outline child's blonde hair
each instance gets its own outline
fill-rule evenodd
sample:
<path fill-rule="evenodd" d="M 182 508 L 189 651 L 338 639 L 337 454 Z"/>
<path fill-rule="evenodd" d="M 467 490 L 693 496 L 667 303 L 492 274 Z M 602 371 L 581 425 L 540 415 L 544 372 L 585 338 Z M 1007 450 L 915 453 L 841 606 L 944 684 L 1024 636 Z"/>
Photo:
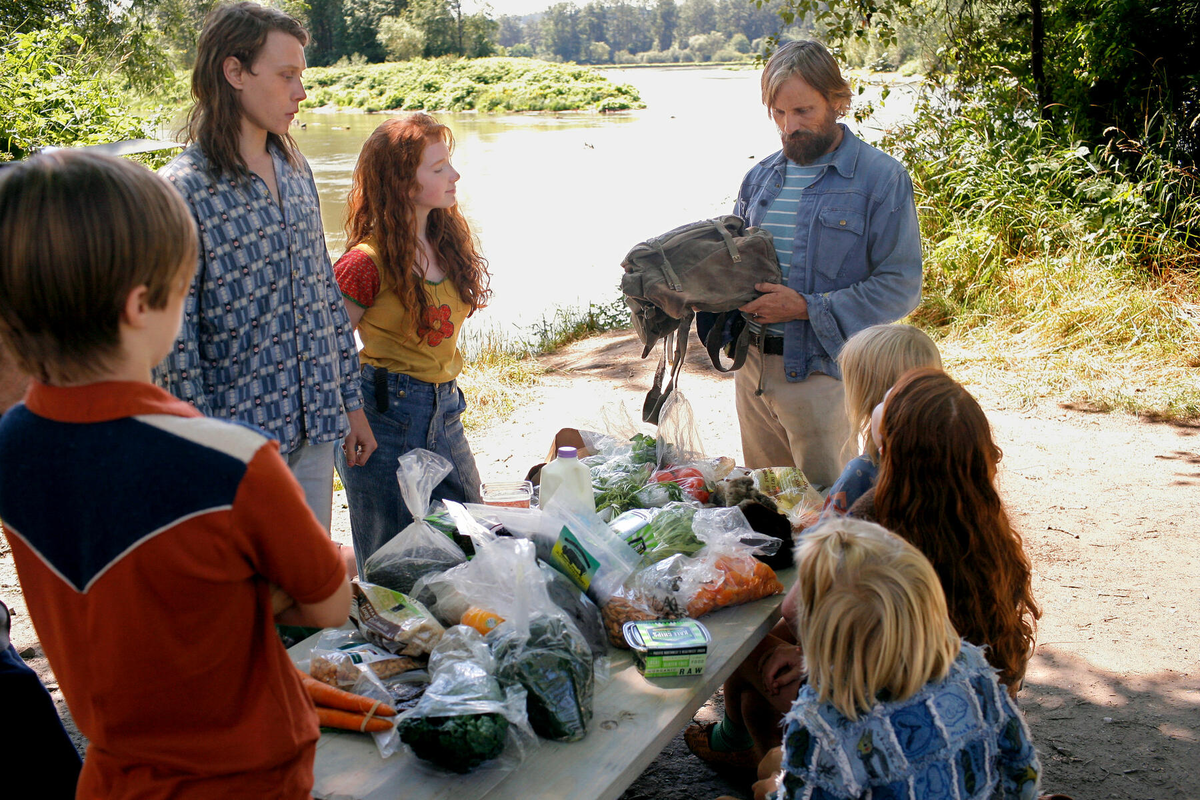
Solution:
<path fill-rule="evenodd" d="M 908 370 L 924 367 L 942 368 L 942 360 L 936 344 L 921 330 L 909 325 L 897 323 L 871 326 L 853 335 L 844 345 L 838 356 L 838 362 L 843 378 L 845 405 L 852 436 L 851 446 L 857 448 L 858 440 L 863 439 L 863 452 L 873 460 L 877 458 L 878 449 L 870 434 L 870 420 L 873 409 L 882 401 L 887 390 Z"/>
<path fill-rule="evenodd" d="M 808 680 L 821 702 L 831 702 L 843 715 L 852 720 L 873 707 L 882 691 L 890 702 L 907 699 L 928 683 L 945 677 L 962 644 L 949 618 L 944 593 L 932 565 L 916 548 L 878 525 L 850 518 L 834 518 L 805 536 L 798 552 L 797 634 L 804 654 Z"/>

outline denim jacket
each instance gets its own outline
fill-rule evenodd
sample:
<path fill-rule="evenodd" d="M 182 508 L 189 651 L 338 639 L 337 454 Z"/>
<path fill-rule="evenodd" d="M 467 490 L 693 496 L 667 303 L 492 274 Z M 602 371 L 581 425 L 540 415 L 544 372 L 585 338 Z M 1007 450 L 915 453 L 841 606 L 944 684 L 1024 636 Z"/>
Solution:
<path fill-rule="evenodd" d="M 788 381 L 796 383 L 816 371 L 841 379 L 836 358 L 846 339 L 870 325 L 894 322 L 915 308 L 920 298 L 922 263 L 919 231 L 911 180 L 903 166 L 890 156 L 858 139 L 842 124 L 843 138 L 826 170 L 801 196 L 788 284 L 807 301 L 809 319 L 790 321 L 785 326 L 783 358 Z M 779 151 L 760 162 L 744 178 L 734 210 L 749 226 L 758 226 L 781 189 L 786 169 L 786 157 Z M 702 339 L 712 324 L 712 315 L 698 314 L 697 327 Z"/>

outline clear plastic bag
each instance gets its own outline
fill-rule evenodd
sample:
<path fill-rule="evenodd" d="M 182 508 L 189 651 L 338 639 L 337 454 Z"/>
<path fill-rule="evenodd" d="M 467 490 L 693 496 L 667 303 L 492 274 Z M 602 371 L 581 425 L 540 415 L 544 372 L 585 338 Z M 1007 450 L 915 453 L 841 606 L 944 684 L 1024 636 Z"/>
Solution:
<path fill-rule="evenodd" d="M 417 657 L 431 652 L 446 631 L 435 617 L 419 602 L 403 594 L 386 588 L 354 580 L 352 584 L 352 598 L 350 617 L 367 640 L 391 652 L 406 656 Z"/>
<path fill-rule="evenodd" d="M 502 623 L 486 637 L 497 663 L 497 675 L 505 685 L 522 685 L 527 693 L 527 709 L 531 726 L 541 737 L 561 741 L 577 741 L 584 738 L 593 715 L 595 676 L 592 652 L 572 621 L 556 609 L 554 613 L 534 612 L 523 629 L 515 621 Z"/>
<path fill-rule="evenodd" d="M 821 495 L 811 484 L 803 472 L 797 467 L 771 467 L 753 470 L 751 476 L 754 480 L 756 488 L 765 495 L 773 499 L 781 512 L 786 513 L 801 505 L 820 508 L 823 503 Z"/>
<path fill-rule="evenodd" d="M 639 554 L 617 535 L 594 513 L 568 508 L 560 508 L 544 513 L 543 529 L 556 530 L 554 544 L 546 561 L 569 578 L 598 605 L 603 605 L 637 567 L 640 560 Z"/>
<path fill-rule="evenodd" d="M 685 616 L 685 612 L 676 599 L 673 583 L 662 581 L 656 570 L 651 569 L 635 573 L 626 584 L 616 591 L 600 609 L 608 642 L 614 647 L 628 650 L 629 646 L 624 637 L 623 629 L 625 622 L 664 619 L 675 619 Z"/>
<path fill-rule="evenodd" d="M 401 716 L 397 728 L 400 738 L 420 758 L 444 769 L 464 773 L 481 766 L 506 770 L 515 768 L 538 743 L 526 718 L 526 691 L 518 685 L 503 687 L 495 676 L 496 664 L 488 646 L 478 632 L 464 626 L 455 626 L 448 631 L 430 657 L 429 668 L 431 682 L 416 707 Z"/>
<path fill-rule="evenodd" d="M 685 562 L 681 561 L 677 597 L 681 605 L 685 606 L 688 617 L 697 618 L 717 609 L 749 602 L 781 592 L 783 587 L 772 569 L 754 556 L 758 554 L 770 555 L 776 552 L 782 544 L 781 540 L 754 532 L 739 508 L 703 509 L 697 512 L 693 520 L 693 531 L 705 544 L 704 548 Z M 665 564 L 685 557 L 677 556 L 660 563 Z"/>
<path fill-rule="evenodd" d="M 411 657 L 397 655 L 368 641 L 359 632 L 340 629 L 331 629 L 323 632 L 311 651 L 309 673 L 314 678 L 335 687 L 349 690 L 358 683 L 362 672 L 367 669 L 383 682 L 404 672 L 420 669 L 421 665 Z"/>
<path fill-rule="evenodd" d="M 583 737 L 592 714 L 595 674 L 594 653 L 570 616 L 552 601 L 532 543 L 522 539 L 500 539 L 483 547 L 461 576 L 460 592 L 476 608 L 490 612 L 499 624 L 485 637 L 497 662 L 497 675 L 504 685 L 519 684 L 526 689 L 529 718 L 534 731 L 543 737 L 572 742 Z"/>
<path fill-rule="evenodd" d="M 568 578 L 545 562 L 539 561 L 539 565 L 550 599 L 569 616 L 584 637 L 596 661 L 607 657 L 605 629 L 599 608 Z M 597 675 L 598 682 L 601 677 Z"/>
<path fill-rule="evenodd" d="M 773 570 L 754 556 L 774 553 L 782 544 L 781 540 L 754 532 L 739 508 L 698 509 L 692 521 L 693 532 L 706 545 L 693 556 L 675 555 L 644 568 L 626 584 L 622 600 L 633 615 L 643 608 L 652 613 L 656 606 L 664 607 L 668 613 L 662 616 L 681 615 L 697 618 L 720 608 L 745 603 L 780 592 L 783 588 Z M 612 624 L 622 607 L 605 607 L 605 621 L 612 635 Z"/>
<path fill-rule="evenodd" d="M 358 680 L 347 690 L 355 694 L 390 705 L 393 701 L 393 697 L 381 680 L 374 673 L 367 671 L 359 671 Z M 387 758 L 394 754 L 399 748 L 400 738 L 396 725 L 394 725 L 384 731 L 372 732 L 370 734 L 382 758 Z"/>
<path fill-rule="evenodd" d="M 442 572 L 466 560 L 466 555 L 450 538 L 430 525 L 424 518 L 429 513 L 430 499 L 435 488 L 451 471 L 452 465 L 440 455 L 419 448 L 407 452 L 398 459 L 397 477 L 403 501 L 414 518 L 413 522 L 366 559 L 363 565 L 363 577 L 365 581 L 410 595 L 420 578 L 428 574 Z"/>

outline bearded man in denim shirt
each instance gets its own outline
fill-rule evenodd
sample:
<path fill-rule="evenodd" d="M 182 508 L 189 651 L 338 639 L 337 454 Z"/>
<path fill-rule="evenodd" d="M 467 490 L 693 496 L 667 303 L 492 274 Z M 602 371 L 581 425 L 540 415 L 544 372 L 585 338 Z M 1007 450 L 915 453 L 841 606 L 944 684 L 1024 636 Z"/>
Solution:
<path fill-rule="evenodd" d="M 918 305 L 921 283 L 920 240 L 911 180 L 900 162 L 855 137 L 838 119 L 848 111 L 852 91 L 829 52 L 816 41 L 795 41 L 782 45 L 769 60 L 762 75 L 762 99 L 780 134 L 784 149 L 759 162 L 743 180 L 734 211 L 749 224 L 772 231 L 786 285 L 758 284 L 762 296 L 741 308 L 751 329 L 752 343 L 745 365 L 735 376 L 735 394 L 746 467 L 797 466 L 820 488 L 832 486 L 853 451 L 837 357 L 844 342 L 861 329 L 901 318 Z M 710 315 L 699 314 L 698 327 L 702 341 L 713 321 Z"/>

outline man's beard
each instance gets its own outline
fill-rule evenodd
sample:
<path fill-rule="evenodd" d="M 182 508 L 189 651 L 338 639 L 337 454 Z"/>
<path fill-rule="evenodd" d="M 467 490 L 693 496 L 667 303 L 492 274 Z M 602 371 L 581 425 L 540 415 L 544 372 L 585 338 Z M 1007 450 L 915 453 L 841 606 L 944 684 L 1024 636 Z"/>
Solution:
<path fill-rule="evenodd" d="M 790 160 L 798 164 L 805 165 L 811 164 L 830 149 L 836 138 L 838 131 L 836 123 L 830 123 L 821 134 L 803 130 L 796 130 L 782 140 L 784 154 Z"/>

